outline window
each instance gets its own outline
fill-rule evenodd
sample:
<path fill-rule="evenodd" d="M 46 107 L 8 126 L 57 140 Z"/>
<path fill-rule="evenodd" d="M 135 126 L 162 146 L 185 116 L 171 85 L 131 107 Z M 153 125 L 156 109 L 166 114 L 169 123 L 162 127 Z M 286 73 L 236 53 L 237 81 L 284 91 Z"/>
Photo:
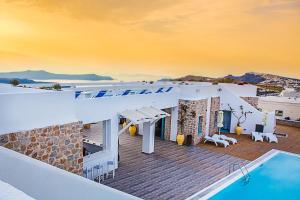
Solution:
<path fill-rule="evenodd" d="M 217 127 L 218 121 L 218 111 L 215 111 L 214 116 L 214 127 Z"/>
<path fill-rule="evenodd" d="M 200 116 L 198 118 L 198 136 L 201 136 L 202 134 L 202 128 L 203 118 L 204 117 Z"/>
<path fill-rule="evenodd" d="M 283 116 L 283 111 L 281 110 L 275 110 L 275 115 L 278 116 Z"/>

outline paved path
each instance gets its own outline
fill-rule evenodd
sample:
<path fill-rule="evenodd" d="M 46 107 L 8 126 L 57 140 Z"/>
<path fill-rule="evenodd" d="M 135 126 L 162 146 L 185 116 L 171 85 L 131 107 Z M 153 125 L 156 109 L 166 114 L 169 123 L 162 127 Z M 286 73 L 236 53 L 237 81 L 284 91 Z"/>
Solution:
<path fill-rule="evenodd" d="M 114 180 L 110 179 L 106 180 L 104 184 L 114 188 L 144 199 L 184 199 L 206 187 L 227 175 L 230 163 L 241 162 L 247 162 L 247 161 L 228 155 L 211 151 L 203 148 L 192 146 L 177 146 L 174 142 L 155 140 L 155 153 L 149 155 L 141 153 L 141 136 L 131 137 L 126 134 L 122 134 L 120 138 L 120 151 L 121 161 Z"/>

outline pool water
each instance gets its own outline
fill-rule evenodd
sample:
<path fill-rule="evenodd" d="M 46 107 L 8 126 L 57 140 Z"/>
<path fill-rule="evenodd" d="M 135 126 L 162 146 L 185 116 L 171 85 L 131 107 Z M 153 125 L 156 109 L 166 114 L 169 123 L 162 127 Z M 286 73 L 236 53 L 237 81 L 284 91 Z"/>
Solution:
<path fill-rule="evenodd" d="M 246 184 L 243 177 L 233 183 L 219 192 L 217 194 L 210 198 L 210 200 L 236 200 L 234 199 L 243 200 L 258 200 L 256 199 L 271 200 L 281 199 L 288 200 L 300 200 L 300 157 L 295 156 L 284 153 L 279 153 L 252 171 L 250 173 L 250 181 Z"/>

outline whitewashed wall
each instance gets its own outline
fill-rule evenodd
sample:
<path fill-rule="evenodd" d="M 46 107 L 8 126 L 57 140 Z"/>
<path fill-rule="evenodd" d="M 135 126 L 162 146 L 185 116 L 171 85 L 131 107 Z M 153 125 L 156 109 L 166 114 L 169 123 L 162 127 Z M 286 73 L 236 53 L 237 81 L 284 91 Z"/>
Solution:
<path fill-rule="evenodd" d="M 300 103 L 279 102 L 265 100 L 262 98 L 260 98 L 258 102 L 258 107 L 260 108 L 264 111 L 273 112 L 275 112 L 275 110 L 279 110 L 283 111 L 283 116 L 277 116 L 277 118 L 282 119 L 283 119 L 286 117 L 290 117 L 291 120 L 295 120 L 300 119 Z"/>
<path fill-rule="evenodd" d="M 217 90 L 221 87 L 218 85 L 183 85 L 181 86 L 180 87 L 180 98 L 183 99 L 202 99 L 206 98 L 219 96 L 220 94 Z"/>
<path fill-rule="evenodd" d="M 257 124 L 262 124 L 263 122 L 264 113 L 261 112 L 242 99 L 237 96 L 226 88 L 223 88 L 221 94 L 221 110 L 229 110 L 229 108 L 228 104 L 237 112 L 239 116 L 240 112 L 240 108 L 238 108 L 242 105 L 244 109 L 244 111 L 251 111 L 252 113 L 248 115 L 247 119 L 242 125 L 243 128 L 245 133 L 250 133 L 255 130 L 256 123 Z M 264 132 L 273 132 L 276 124 L 275 123 L 275 117 L 274 112 L 268 114 L 267 120 L 267 124 L 264 129 Z M 237 124 L 237 120 L 232 114 L 231 119 L 231 128 L 230 132 L 235 132 L 235 129 Z"/>
<path fill-rule="evenodd" d="M 146 106 L 153 106 L 160 109 L 174 107 L 178 105 L 178 93 L 174 92 L 176 93 L 162 94 L 135 95 L 112 97 L 93 98 L 79 99 L 76 100 L 76 114 L 79 119 L 85 123 L 89 123 L 93 122 L 106 120 L 110 119 L 119 113 L 127 109 L 133 109 L 140 108 Z"/>
<path fill-rule="evenodd" d="M 105 199 L 109 200 L 130 199 L 140 199 L 133 196 L 114 189 L 66 171 L 52 166 L 37 160 L 13 151 L 2 147 L 0 147 L 0 180 L 5 182 L 24 192 L 35 199 L 50 200 L 65 200 L 69 199 L 76 200 L 82 200 L 86 199 L 93 200 Z"/>
<path fill-rule="evenodd" d="M 231 84 L 224 83 L 220 83 L 219 85 L 235 94 L 235 95 L 243 97 L 255 97 L 257 94 L 257 87 L 253 85 L 247 84 L 243 85 Z"/>
<path fill-rule="evenodd" d="M 0 94 L 0 134 L 3 134 L 25 130 L 30 130 L 36 128 L 40 128 L 52 125 L 59 124 L 63 124 L 78 121 L 78 119 L 75 115 L 74 92 L 43 92 L 41 93 L 27 93 L 5 94 Z"/>
<path fill-rule="evenodd" d="M 88 123 L 106 120 L 113 118 L 119 113 L 127 109 L 134 109 L 146 106 L 153 106 L 161 109 L 175 107 L 178 105 L 178 99 L 200 99 L 217 96 L 221 94 L 218 88 L 225 88 L 233 94 L 239 96 L 251 96 L 256 94 L 256 87 L 248 85 L 238 85 L 226 84 L 212 85 L 209 83 L 195 83 L 188 85 L 178 85 L 167 83 L 156 83 L 152 85 L 140 83 L 133 83 L 124 85 L 120 84 L 108 85 L 86 87 L 82 87 L 78 90 L 85 90 L 97 92 L 101 89 L 110 89 L 120 91 L 126 89 L 152 89 L 170 86 L 174 88 L 168 93 L 148 94 L 138 94 L 123 96 L 119 96 L 95 98 L 81 98 L 75 99 L 75 92 L 79 89 L 69 89 L 69 91 L 53 92 L 39 92 L 42 90 L 36 90 L 31 93 L 28 89 L 26 93 L 17 92 L 19 93 L 0 94 L 0 108 L 1 112 L 0 125 L 0 134 L 38 128 L 56 124 L 62 124 L 77 121 L 83 121 L 83 123 Z M 230 102 L 232 97 L 228 94 L 226 99 Z"/>

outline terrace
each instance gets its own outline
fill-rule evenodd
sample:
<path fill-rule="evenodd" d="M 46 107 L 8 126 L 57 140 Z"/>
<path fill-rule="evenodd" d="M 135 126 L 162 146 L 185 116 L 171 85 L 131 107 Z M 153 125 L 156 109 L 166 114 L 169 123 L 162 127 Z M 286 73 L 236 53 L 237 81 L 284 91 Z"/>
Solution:
<path fill-rule="evenodd" d="M 288 138 L 278 138 L 278 144 L 274 143 L 262 142 L 252 142 L 250 135 L 242 135 L 238 136 L 235 134 L 228 135 L 237 139 L 239 143 L 235 145 L 231 145 L 226 148 L 222 148 L 209 144 L 204 144 L 202 143 L 197 146 L 204 148 L 211 151 L 219 153 L 223 153 L 243 159 L 251 161 L 261 156 L 272 149 L 276 149 L 290 152 L 300 154 L 300 128 L 293 127 L 280 125 L 276 125 L 276 132 L 280 133 L 284 133 L 288 134 Z"/>
<path fill-rule="evenodd" d="M 155 145 L 155 152 L 149 155 L 141 153 L 142 136 L 131 137 L 127 134 L 120 135 L 120 155 L 121 161 L 117 170 L 115 179 L 108 179 L 104 181 L 104 184 L 111 187 L 133 195 L 145 199 L 184 199 L 188 197 L 218 180 L 228 175 L 229 164 L 239 162 L 247 163 L 247 161 L 236 157 L 193 146 L 177 146 L 174 142 L 166 141 L 162 141 L 156 138 Z"/>
<path fill-rule="evenodd" d="M 288 138 L 279 138 L 279 144 L 264 142 L 253 142 L 249 136 L 245 135 L 237 136 L 231 133 L 229 137 L 235 137 L 239 141 L 237 145 L 231 145 L 227 148 L 217 147 L 211 144 L 204 144 L 202 143 L 197 146 L 177 146 L 174 142 L 166 141 L 162 141 L 156 138 L 155 143 L 155 153 L 148 155 L 140 152 L 142 140 L 142 136 L 131 137 L 125 133 L 120 136 L 120 155 L 121 159 L 119 167 L 117 170 L 115 179 L 108 179 L 104 181 L 104 184 L 111 187 L 144 199 L 184 199 L 190 196 L 220 179 L 228 175 L 228 170 L 231 163 L 243 162 L 244 164 L 257 158 L 272 149 L 277 149 L 300 154 L 300 150 L 299 146 L 300 142 L 300 128 L 297 128 L 279 125 L 276 132 L 288 134 Z"/>

